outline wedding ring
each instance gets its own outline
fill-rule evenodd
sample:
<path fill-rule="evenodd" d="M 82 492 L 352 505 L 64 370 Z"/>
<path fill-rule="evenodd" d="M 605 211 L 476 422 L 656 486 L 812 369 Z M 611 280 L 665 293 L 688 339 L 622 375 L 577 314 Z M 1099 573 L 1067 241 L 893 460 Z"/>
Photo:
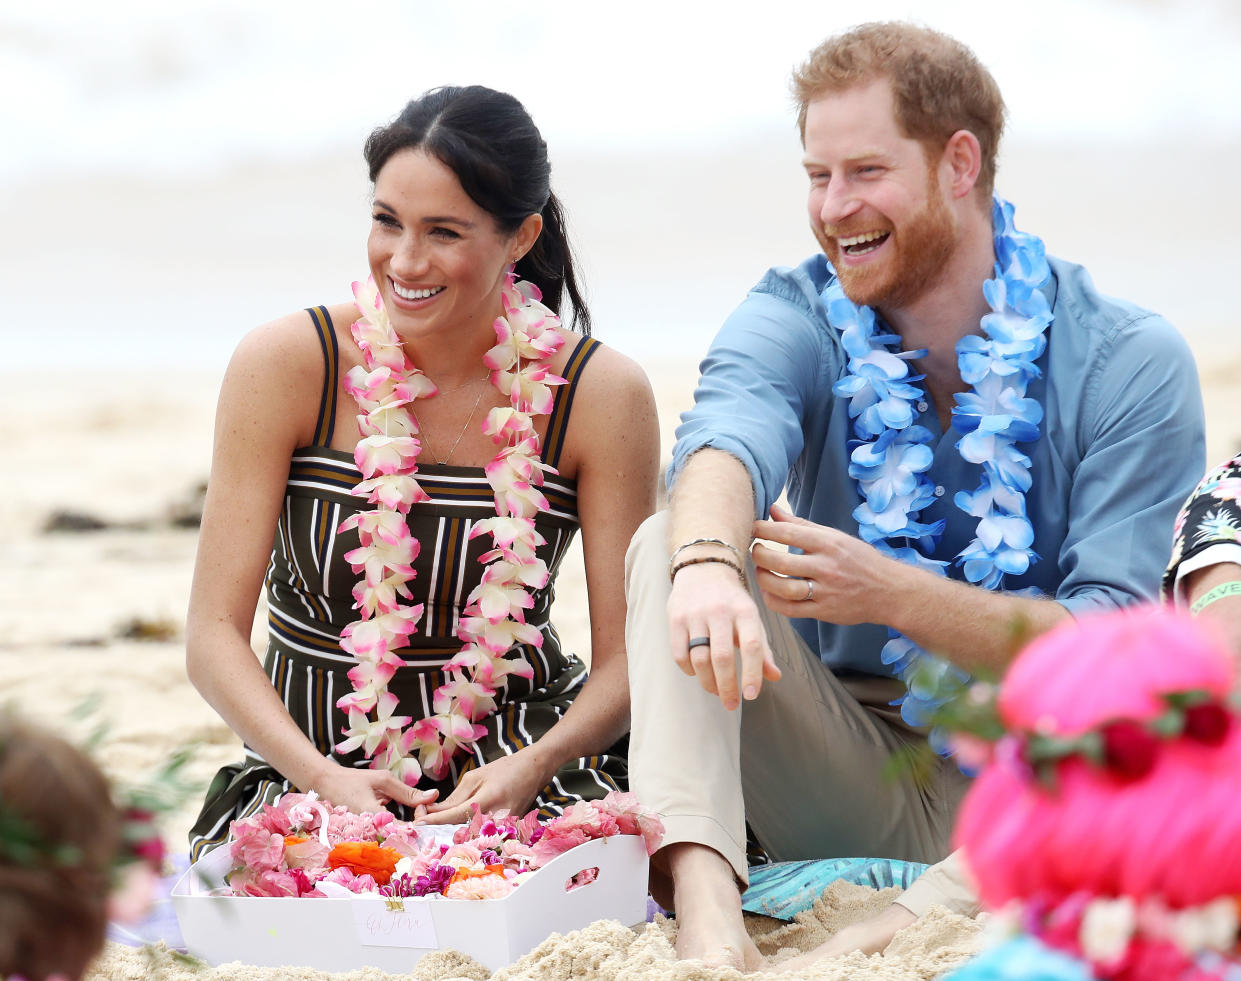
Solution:
<path fill-rule="evenodd" d="M 691 650 L 697 647 L 710 646 L 710 637 L 704 636 L 691 638 L 688 642 L 687 649 Z"/>
<path fill-rule="evenodd" d="M 814 584 L 812 579 L 805 580 L 807 589 L 806 590 L 806 594 L 802 599 L 803 602 L 807 602 L 813 600 Z"/>

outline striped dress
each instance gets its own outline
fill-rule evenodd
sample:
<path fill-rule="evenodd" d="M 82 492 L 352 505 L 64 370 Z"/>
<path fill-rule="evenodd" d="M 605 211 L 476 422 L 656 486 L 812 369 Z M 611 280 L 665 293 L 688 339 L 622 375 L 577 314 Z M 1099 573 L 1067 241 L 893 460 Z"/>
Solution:
<path fill-rule="evenodd" d="M 339 349 L 326 308 L 310 309 L 327 366 L 314 444 L 295 451 L 265 579 L 269 638 L 263 667 L 289 712 L 320 752 L 346 765 L 365 767 L 361 749 L 342 756 L 333 749 L 348 721 L 335 702 L 353 689 L 346 673 L 356 662 L 339 647 L 341 628 L 357 619 L 351 592 L 358 578 L 342 555 L 359 545 L 357 532 L 337 533 L 341 521 L 367 504 L 349 493 L 361 477 L 350 452 L 328 448 L 337 410 Z M 416 632 L 398 653 L 405 660 L 388 687 L 401 700 L 397 712 L 417 719 L 432 715 L 432 693 L 448 679 L 442 668 L 462 647 L 455 630 L 468 596 L 481 579 L 480 555 L 491 548 L 490 535 L 468 540 L 474 522 L 495 515 L 493 494 L 481 468 L 419 463 L 418 482 L 431 499 L 410 509 L 409 528 L 422 547 L 414 564 L 413 602 L 426 604 Z M 424 776 L 420 788 L 437 787 L 443 800 L 466 771 L 533 743 L 562 717 L 587 674 L 579 658 L 563 652 L 549 617 L 558 567 L 578 527 L 575 482 L 548 473 L 543 490 L 551 508 L 535 519 L 536 530 L 548 541 L 537 550 L 551 572 L 547 586 L 533 593 L 535 602 L 526 619 L 543 633 L 542 648 L 521 645 L 516 649 L 535 669 L 530 680 L 509 675 L 495 714 L 479 721 L 488 731 L 469 753 L 454 757 L 451 775 L 437 783 Z M 189 839 L 192 860 L 227 839 L 230 821 L 251 815 L 292 788 L 290 783 L 247 746 L 244 761 L 221 768 L 212 782 Z M 544 817 L 552 816 L 577 799 L 595 799 L 628 785 L 623 742 L 604 754 L 567 761 L 535 801 Z M 573 352 L 563 373 L 569 384 L 559 386 L 542 449 L 543 459 L 554 467 L 562 449 L 578 378 L 599 343 L 584 337 Z"/>

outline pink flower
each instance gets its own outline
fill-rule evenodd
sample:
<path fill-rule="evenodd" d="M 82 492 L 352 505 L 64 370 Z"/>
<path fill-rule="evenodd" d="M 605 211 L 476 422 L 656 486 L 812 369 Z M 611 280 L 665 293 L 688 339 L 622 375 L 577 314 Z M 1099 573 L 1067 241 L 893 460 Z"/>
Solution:
<path fill-rule="evenodd" d="M 515 879 L 493 875 L 487 875 L 450 882 L 444 894 L 448 899 L 471 900 L 502 899 L 511 893 L 518 883 Z"/>
<path fill-rule="evenodd" d="M 497 512 L 505 516 L 529 517 L 537 512 L 550 509 L 546 499 L 536 486 L 542 483 L 542 471 L 550 468 L 522 453 L 502 451 L 483 469 L 494 492 Z"/>
<path fill-rule="evenodd" d="M 392 395 L 394 372 L 392 367 L 383 364 L 369 371 L 362 365 L 356 365 L 346 373 L 342 386 L 347 394 L 360 401 L 368 401 L 376 404 L 381 403 Z"/>
<path fill-rule="evenodd" d="M 405 856 L 413 857 L 418 855 L 421 849 L 419 833 L 413 827 L 403 822 L 395 822 L 399 826 L 390 831 L 383 839 L 383 845 L 396 851 Z"/>
<path fill-rule="evenodd" d="M 422 769 L 418 761 L 409 755 L 410 732 L 406 730 L 398 739 L 390 739 L 372 761 L 371 766 L 378 769 L 386 769 L 408 786 L 416 787 L 422 776 Z"/>
<path fill-rule="evenodd" d="M 449 761 L 459 746 L 476 741 L 486 734 L 486 728 L 474 724 L 454 707 L 454 711 L 425 718 L 416 723 L 405 736 L 407 749 L 417 748 L 420 763 L 424 771 L 432 775 L 434 779 L 442 779 L 449 770 Z"/>
<path fill-rule="evenodd" d="M 365 478 L 372 478 L 378 474 L 389 475 L 408 470 L 413 466 L 421 449 L 421 445 L 415 436 L 394 436 L 372 435 L 364 438 L 358 442 L 354 454 L 355 462 Z"/>
<path fill-rule="evenodd" d="M 354 496 L 365 497 L 368 502 L 406 513 L 413 504 L 431 500 L 412 477 L 406 474 L 393 473 L 380 475 L 362 481 L 354 487 L 351 492 Z"/>
<path fill-rule="evenodd" d="M 490 533 L 497 546 L 509 546 L 519 540 L 529 541 L 536 545 L 543 545 L 547 541 L 536 531 L 533 519 L 527 517 L 497 516 L 491 518 L 483 519 L 475 523 L 469 535 L 471 540 L 485 533 Z"/>
<path fill-rule="evenodd" d="M 496 407 L 490 410 L 482 426 L 483 433 L 492 437 L 498 442 L 517 442 L 535 434 L 532 420 L 529 415 L 510 407 Z"/>
<path fill-rule="evenodd" d="M 514 866 L 522 869 L 535 867 L 535 861 L 533 847 L 515 839 L 503 841 L 497 850 L 503 857 L 507 866 Z"/>
<path fill-rule="evenodd" d="M 392 545 L 373 538 L 371 543 L 345 553 L 344 557 L 351 565 L 355 572 L 365 572 L 365 580 L 368 587 L 380 583 L 392 576 L 397 576 L 407 580 L 413 578 L 415 573 L 411 565 L 413 558 L 411 551 L 404 543 Z"/>
<path fill-rule="evenodd" d="M 303 870 L 298 869 L 293 872 L 268 870 L 258 871 L 248 868 L 228 874 L 227 881 L 237 894 L 245 896 L 262 897 L 290 897 L 294 898 L 313 892 Z"/>
<path fill-rule="evenodd" d="M 440 860 L 442 864 L 450 864 L 457 868 L 476 865 L 480 862 L 483 849 L 475 842 L 470 841 L 455 843 L 449 847 Z"/>
<path fill-rule="evenodd" d="M 346 867 L 342 866 L 333 870 L 320 880 L 330 882 L 342 886 L 354 893 L 374 892 L 379 888 L 375 880 L 370 874 L 356 875 Z"/>
<path fill-rule="evenodd" d="M 458 676 L 437 689 L 433 697 L 433 708 L 438 713 L 448 713 L 454 700 L 468 719 L 475 722 L 495 711 L 497 706 L 494 697 L 496 690 Z"/>
<path fill-rule="evenodd" d="M 398 597 L 410 599 L 412 595 L 406 584 L 410 578 L 400 575 L 393 575 L 378 583 L 371 584 L 364 580 L 355 585 L 352 594 L 355 601 L 355 608 L 365 616 L 372 616 L 379 612 L 397 612 L 402 609 L 398 601 Z M 420 618 L 423 610 L 423 604 L 408 608 L 414 610 Z"/>
<path fill-rule="evenodd" d="M 341 631 L 342 648 L 364 663 L 370 659 L 379 659 L 392 648 L 404 646 L 416 628 L 423 611 L 422 604 L 415 607 L 399 607 L 364 620 L 356 621 L 345 626 Z"/>
<path fill-rule="evenodd" d="M 284 848 L 284 840 L 282 835 L 272 833 L 259 826 L 242 821 L 233 821 L 230 827 L 230 833 L 234 839 L 230 847 L 230 855 L 234 864 L 260 870 L 275 869 L 282 863 Z"/>
<path fill-rule="evenodd" d="M 571 891 L 591 883 L 597 879 L 599 870 L 597 866 L 583 870 L 572 877 L 567 886 L 566 891 Z"/>
<path fill-rule="evenodd" d="M 362 660 L 346 674 L 359 693 L 364 689 L 373 689 L 386 687 L 396 673 L 397 667 L 387 660 L 379 661 Z M 376 694 L 367 710 L 375 704 Z"/>
<path fill-rule="evenodd" d="M 636 795 L 631 792 L 612 791 L 601 800 L 596 803 L 596 807 L 611 814 L 615 819 L 619 835 L 642 835 L 649 856 L 659 848 L 665 829 L 657 814 L 640 803 Z"/>
<path fill-rule="evenodd" d="M 517 568 L 506 562 L 497 562 L 491 564 L 484 573 L 481 582 L 468 596 L 467 605 L 477 604 L 478 612 L 489 621 L 496 622 L 512 616 L 518 617 L 518 611 L 534 608 L 534 599 L 520 581 L 516 581 L 507 574 Z"/>
<path fill-rule="evenodd" d="M 406 543 L 412 551 L 411 560 L 417 557 L 420 544 L 410 534 L 406 518 L 397 512 L 384 510 L 366 512 L 358 512 L 346 518 L 338 527 L 338 532 L 345 532 L 354 528 L 358 528 L 360 537 L 364 543 L 373 538 L 378 538 L 387 545 Z"/>
<path fill-rule="evenodd" d="M 376 710 L 376 717 L 373 721 L 366 715 L 355 710 L 348 711 L 349 727 L 342 732 L 347 737 L 335 746 L 336 750 L 341 753 L 347 753 L 361 747 L 368 758 L 374 755 L 375 751 L 389 739 L 389 734 L 399 733 L 412 719 L 408 716 L 398 716 L 392 715 L 399 702 L 397 696 L 386 691 L 377 701 Z"/>
<path fill-rule="evenodd" d="M 557 856 L 595 837 L 600 836 L 590 834 L 583 827 L 575 826 L 553 829 L 550 824 L 545 827 L 544 835 L 533 845 L 531 850 L 536 865 L 541 867 Z"/>
<path fill-rule="evenodd" d="M 542 636 L 538 628 L 517 620 L 507 620 L 491 621 L 484 617 L 476 616 L 477 612 L 466 609 L 466 615 L 459 623 L 458 636 L 463 640 L 481 645 L 493 653 L 502 655 L 518 644 L 525 644 L 536 647 L 542 647 Z M 489 678 L 480 678 L 480 682 L 491 683 Z M 532 674 L 518 674 L 522 677 L 532 677 Z M 459 657 L 467 652 L 464 647 Z"/>
<path fill-rule="evenodd" d="M 108 896 L 107 911 L 108 920 L 125 924 L 137 924 L 150 913 L 158 891 L 159 874 L 146 862 L 130 862 L 119 870 L 119 883 L 114 885 Z"/>
<path fill-rule="evenodd" d="M 303 869 L 312 874 L 326 868 L 328 855 L 330 847 L 324 844 L 316 837 L 309 837 L 304 842 L 286 843 L 284 855 L 286 865 L 291 869 Z"/>
<path fill-rule="evenodd" d="M 554 406 L 554 397 L 550 387 L 566 384 L 565 379 L 551 372 L 545 364 L 528 364 L 515 371 L 496 371 L 493 377 L 496 387 L 504 394 L 509 396 L 512 406 L 520 411 L 538 414 L 549 414 Z"/>

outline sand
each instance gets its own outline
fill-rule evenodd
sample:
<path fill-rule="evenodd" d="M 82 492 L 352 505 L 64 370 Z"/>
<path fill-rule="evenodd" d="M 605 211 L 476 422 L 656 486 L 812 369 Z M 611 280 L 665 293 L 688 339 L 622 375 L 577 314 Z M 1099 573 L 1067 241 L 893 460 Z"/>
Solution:
<path fill-rule="evenodd" d="M 426 955 L 408 975 L 390 975 L 371 968 L 333 975 L 300 968 L 265 969 L 230 963 L 214 969 L 184 960 L 161 946 L 141 950 L 110 943 L 87 975 L 87 981 L 122 981 L 156 975 L 169 981 L 232 979 L 236 981 L 273 981 L 277 978 L 299 981 L 379 981 L 396 976 L 420 981 L 646 981 L 729 981 L 740 978 L 790 978 L 779 972 L 779 962 L 817 945 L 843 926 L 880 909 L 899 891 L 895 889 L 879 890 L 839 882 L 831 885 L 813 908 L 788 925 L 763 917 L 748 917 L 747 926 L 772 967 L 746 975 L 729 968 L 715 968 L 696 961 L 675 960 L 675 922 L 662 918 L 633 930 L 615 921 L 601 921 L 566 935 L 555 934 L 511 966 L 493 973 L 468 957 L 453 950 Z M 896 935 L 885 953 L 866 956 L 858 953 L 826 960 L 795 975 L 810 981 L 844 981 L 865 978 L 887 981 L 927 981 L 965 961 L 982 947 L 981 923 L 933 906 L 926 916 Z"/>
<path fill-rule="evenodd" d="M 217 376 L 184 372 L 151 378 L 108 371 L 58 386 L 49 404 L 45 379 L 6 373 L 0 437 L 7 461 L 0 515 L 0 692 L 32 718 L 82 736 L 101 721 L 109 726 L 98 755 L 105 769 L 117 780 L 132 781 L 150 772 L 179 745 L 196 746 L 188 776 L 203 786 L 218 767 L 240 757 L 240 743 L 187 682 L 184 667 L 183 629 L 196 537 L 194 529 L 175 526 L 178 513 L 191 509 L 208 469 Z M 730 973 L 672 961 L 671 924 L 661 922 L 636 933 L 616 924 L 603 924 L 549 941 L 497 979 L 591 977 L 619 981 L 731 977 Z M 817 978 L 928 978 L 965 957 L 978 945 L 978 925 L 941 912 L 901 933 L 885 957 L 855 955 L 823 966 Z M 1241 447 L 1241 358 L 1222 334 L 1197 349 L 1209 420 L 1208 456 L 1219 460 Z M 751 922 L 763 952 L 778 960 L 781 948 L 807 949 L 884 898 L 856 893 L 826 897 L 814 919 L 773 934 L 769 922 Z M 694 381 L 694 361 L 667 359 L 645 362 L 657 391 L 665 460 L 679 411 L 688 402 Z M 91 977 L 109 979 L 189 976 L 191 970 L 167 951 L 138 951 L 110 945 Z M 568 559 L 553 614 L 568 647 L 588 657 L 589 643 L 580 559 Z M 486 978 L 484 969 L 445 954 L 425 960 L 415 978 Z M 323 975 L 232 966 L 192 972 L 198 978 L 317 978 Z M 167 818 L 163 828 L 172 849 L 182 850 L 199 802 L 197 796 Z M 49 517 L 66 510 L 79 512 L 107 526 L 95 531 L 45 532 Z M 85 715 L 78 706 L 92 696 L 97 708 Z M 381 974 L 359 972 L 339 977 L 377 979 Z"/>

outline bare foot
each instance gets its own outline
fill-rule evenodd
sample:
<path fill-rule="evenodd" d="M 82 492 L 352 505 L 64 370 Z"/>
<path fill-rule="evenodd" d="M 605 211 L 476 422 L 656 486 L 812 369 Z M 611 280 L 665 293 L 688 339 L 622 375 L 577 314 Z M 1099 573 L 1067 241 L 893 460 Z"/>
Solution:
<path fill-rule="evenodd" d="M 746 973 L 765 968 L 765 961 L 745 930 L 737 881 L 731 866 L 718 852 L 706 846 L 689 843 L 677 843 L 667 848 L 667 860 L 674 886 L 674 904 L 678 931 L 676 947 L 679 959 L 698 959 L 710 966 L 729 966 Z"/>
<path fill-rule="evenodd" d="M 897 903 L 892 903 L 889 907 L 872 917 L 849 925 L 843 928 L 821 945 L 794 958 L 781 962 L 775 969 L 782 972 L 793 971 L 806 968 L 824 959 L 841 956 L 856 950 L 868 954 L 880 952 L 885 949 L 899 930 L 913 923 L 917 919 L 912 912 Z"/>

